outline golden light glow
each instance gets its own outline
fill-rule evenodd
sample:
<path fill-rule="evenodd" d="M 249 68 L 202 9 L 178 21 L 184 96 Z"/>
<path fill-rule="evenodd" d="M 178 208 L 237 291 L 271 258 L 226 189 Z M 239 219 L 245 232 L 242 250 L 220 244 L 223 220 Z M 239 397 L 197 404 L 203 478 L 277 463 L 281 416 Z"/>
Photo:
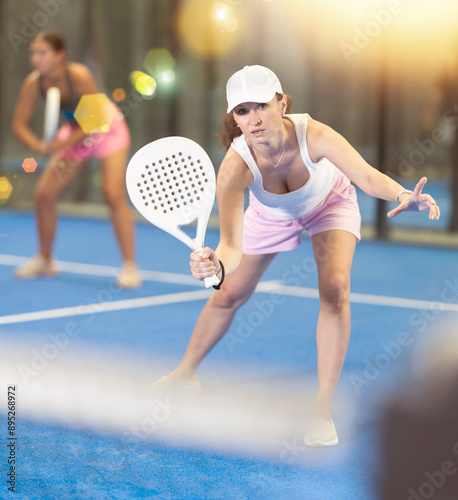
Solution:
<path fill-rule="evenodd" d="M 223 5 L 224 6 L 217 6 L 215 10 L 215 15 L 217 19 L 221 20 L 225 20 L 228 16 L 228 12 L 227 8 Z"/>
<path fill-rule="evenodd" d="M 287 26 L 298 34 L 303 33 L 305 47 L 312 43 L 311 51 L 316 56 L 326 60 L 326 64 L 345 71 L 347 63 L 353 65 L 355 70 L 361 70 L 370 78 L 370 74 L 378 74 L 382 63 L 389 65 L 390 72 L 403 82 L 410 82 L 431 81 L 444 63 L 447 51 L 451 49 L 454 41 L 458 52 L 458 2 L 454 0 L 368 0 L 364 2 L 360 0 L 321 0 L 317 2 L 303 2 L 303 0 L 291 0 L 281 4 L 282 24 L 283 29 Z M 273 13 L 280 12 L 280 2 L 272 2 L 269 6 Z M 323 34 L 322 23 L 326 19 L 326 35 Z M 303 19 L 307 19 L 307 28 L 305 31 Z"/>
<path fill-rule="evenodd" d="M 237 19 L 233 17 L 229 17 L 231 18 L 226 19 L 223 24 L 225 29 L 226 30 L 230 32 L 236 32 L 239 27 L 239 23 Z"/>
<path fill-rule="evenodd" d="M 176 23 L 177 35 L 183 48 L 196 57 L 202 58 L 217 57 L 227 57 L 237 49 L 243 41 L 241 19 L 239 19 L 235 8 L 226 2 L 211 0 L 185 0 L 181 4 Z"/>
<path fill-rule="evenodd" d="M 109 131 L 112 123 L 118 112 L 116 107 L 106 94 L 102 93 L 96 94 L 87 94 L 82 96 L 74 112 L 74 117 L 84 132 L 88 134 L 97 133 L 105 133 Z"/>
<path fill-rule="evenodd" d="M 0 177 L 0 205 L 2 205 L 6 203 L 10 197 L 11 193 L 12 193 L 13 187 L 8 178 L 6 177 Z"/>

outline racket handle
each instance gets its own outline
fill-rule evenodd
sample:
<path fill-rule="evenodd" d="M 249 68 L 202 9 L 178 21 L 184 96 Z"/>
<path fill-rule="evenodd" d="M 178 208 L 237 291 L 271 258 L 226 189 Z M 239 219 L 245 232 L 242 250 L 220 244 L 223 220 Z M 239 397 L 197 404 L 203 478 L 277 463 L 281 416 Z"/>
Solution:
<path fill-rule="evenodd" d="M 215 275 L 203 279 L 205 280 L 204 281 L 206 289 L 207 288 L 218 285 L 220 282 L 219 278 Z M 202 255 L 202 248 L 198 250 L 193 251 L 199 255 Z"/>
<path fill-rule="evenodd" d="M 205 278 L 204 279 L 205 287 L 208 288 L 218 285 L 220 282 L 219 278 L 215 275 L 213 275 L 213 276 Z"/>

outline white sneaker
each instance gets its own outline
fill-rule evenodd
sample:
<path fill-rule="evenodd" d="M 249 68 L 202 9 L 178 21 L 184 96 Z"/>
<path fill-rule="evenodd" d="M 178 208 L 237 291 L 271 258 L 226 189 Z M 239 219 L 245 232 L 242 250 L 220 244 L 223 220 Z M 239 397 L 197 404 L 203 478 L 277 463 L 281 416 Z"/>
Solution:
<path fill-rule="evenodd" d="M 15 270 L 15 276 L 19 278 L 31 279 L 40 276 L 56 276 L 59 274 L 57 269 L 53 260 L 46 260 L 42 255 L 37 255 Z"/>
<path fill-rule="evenodd" d="M 170 379 L 167 375 L 160 378 L 154 382 L 148 385 L 148 388 L 157 390 L 162 391 L 177 391 L 189 393 L 198 393 L 203 392 L 203 390 L 200 383 L 196 377 L 185 379 Z"/>
<path fill-rule="evenodd" d="M 131 289 L 135 288 L 139 288 L 142 284 L 142 280 L 139 273 L 136 265 L 132 263 L 126 263 L 122 268 L 117 280 L 117 286 L 121 288 Z"/>
<path fill-rule="evenodd" d="M 310 447 L 328 447 L 337 445 L 339 443 L 334 423 L 332 419 L 328 420 L 321 417 L 314 417 L 311 421 L 308 432 L 304 440 L 305 444 Z"/>

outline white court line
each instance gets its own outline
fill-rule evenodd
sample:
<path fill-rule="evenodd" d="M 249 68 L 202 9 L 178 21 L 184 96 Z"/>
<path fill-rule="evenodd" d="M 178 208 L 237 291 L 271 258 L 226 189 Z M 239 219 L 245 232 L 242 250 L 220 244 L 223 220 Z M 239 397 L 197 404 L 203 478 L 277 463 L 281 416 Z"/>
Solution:
<path fill-rule="evenodd" d="M 114 301 L 84 305 L 4 316 L 0 316 L 0 325 L 56 318 L 130 309 L 206 299 L 211 296 L 214 290 L 198 290 L 191 292 L 183 292 L 142 298 Z M 351 293 L 349 300 L 353 303 L 411 309 L 451 311 L 458 312 L 458 304 L 365 294 Z M 304 298 L 319 299 L 318 289 L 286 286 L 281 284 L 279 280 L 260 282 L 256 288 L 256 292 L 267 293 L 273 293 Z M 65 262 L 59 262 L 60 269 L 85 274 L 107 276 L 114 276 L 118 268 L 103 266 Z M 195 279 L 187 275 L 149 271 L 142 271 L 142 273 L 149 273 L 151 281 L 196 285 Z M 0 254 L 0 265 L 17 265 L 23 262 L 27 258 Z"/>
<path fill-rule="evenodd" d="M 89 264 L 77 263 L 65 261 L 55 261 L 59 271 L 96 276 L 117 277 L 120 271 L 119 267 Z M 165 272 L 161 272 L 145 270 L 139 270 L 140 274 L 144 280 L 149 281 L 172 283 L 196 286 L 196 280 L 188 274 L 182 274 Z M 26 262 L 30 258 L 4 254 L 0 254 L 0 265 L 11 266 L 16 267 Z"/>
<path fill-rule="evenodd" d="M 39 320 L 83 315 L 106 312 L 169 304 L 186 302 L 205 299 L 211 296 L 213 290 L 204 289 L 191 292 L 184 292 L 148 297 L 107 302 L 81 305 L 56 309 L 24 313 L 0 317 L 0 325 L 26 322 Z"/>
<path fill-rule="evenodd" d="M 191 292 L 184 292 L 141 298 L 98 303 L 48 310 L 18 314 L 0 317 L 0 325 L 2 325 L 63 317 L 74 316 L 146 307 L 208 299 L 214 291 L 205 289 Z M 350 302 L 363 304 L 422 310 L 437 310 L 458 312 L 458 304 L 381 296 L 366 294 L 350 293 Z M 271 293 L 306 298 L 319 299 L 318 289 L 285 286 L 276 280 L 258 283 L 256 291 L 263 293 Z"/>
<path fill-rule="evenodd" d="M 453 311 L 458 312 L 458 304 L 442 302 L 412 299 L 356 293 L 350 293 L 350 302 L 355 303 L 401 308 L 427 310 Z M 263 282 L 259 284 L 257 291 L 275 293 L 292 296 L 318 299 L 319 295 L 318 290 L 309 288 L 295 287 L 286 286 L 277 281 Z"/>

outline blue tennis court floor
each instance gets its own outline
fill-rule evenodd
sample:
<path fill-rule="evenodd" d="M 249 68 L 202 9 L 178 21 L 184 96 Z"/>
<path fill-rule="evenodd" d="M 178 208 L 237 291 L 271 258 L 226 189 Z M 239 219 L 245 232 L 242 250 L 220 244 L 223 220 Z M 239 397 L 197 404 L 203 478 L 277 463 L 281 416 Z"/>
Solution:
<path fill-rule="evenodd" d="M 458 261 L 455 250 L 368 241 L 358 243 L 352 273 L 352 336 L 335 403 L 335 420 L 341 443 L 335 448 L 312 450 L 301 445 L 309 414 L 309 395 L 316 385 L 315 326 L 319 308 L 316 271 L 308 238 L 297 250 L 279 255 L 263 277 L 259 289 L 240 312 L 226 338 L 210 353 L 198 373 L 208 400 L 221 401 L 221 407 L 239 404 L 237 418 L 222 414 L 220 423 L 207 416 L 191 411 L 187 427 L 202 438 L 190 439 L 166 430 L 173 426 L 173 403 L 156 408 L 155 432 L 142 434 L 137 427 L 116 425 L 116 412 L 126 412 L 137 403 L 125 391 L 126 403 L 109 400 L 113 384 L 125 377 L 142 387 L 179 363 L 193 327 L 209 292 L 189 277 L 188 248 L 148 224 L 137 223 L 137 256 L 145 281 L 141 289 L 118 291 L 113 285 L 120 258 L 109 223 L 104 220 L 61 217 L 55 251 L 62 272 L 58 278 L 21 281 L 13 277 L 14 267 L 36 253 L 36 234 L 32 214 L 2 210 L 0 232 L 0 272 L 1 286 L 0 325 L 3 365 L 11 368 L 5 346 L 22 358 L 22 368 L 3 369 L 1 410 L 5 412 L 7 385 L 17 385 L 17 457 L 16 492 L 8 492 L 7 475 L 8 459 L 6 414 L 2 419 L 2 498 L 41 499 L 91 498 L 214 499 L 295 499 L 376 500 L 380 463 L 381 403 L 398 386 L 400 377 L 409 369 L 410 356 L 437 323 L 458 313 Z M 85 401 L 85 408 L 72 408 L 72 386 L 58 385 L 51 375 L 58 366 L 93 377 L 87 388 L 92 400 L 74 392 L 74 400 Z M 32 414 L 28 397 L 53 407 L 53 412 Z M 36 381 L 50 379 L 49 394 L 33 394 L 30 389 Z M 218 231 L 209 230 L 205 244 L 215 247 Z M 103 399 L 113 410 L 91 411 Z M 249 398 L 242 406 L 233 397 L 237 392 Z M 242 423 L 246 410 L 246 418 L 259 418 L 251 427 Z M 269 418 L 276 426 L 269 437 Z M 286 418 L 283 428 L 276 417 Z"/>

